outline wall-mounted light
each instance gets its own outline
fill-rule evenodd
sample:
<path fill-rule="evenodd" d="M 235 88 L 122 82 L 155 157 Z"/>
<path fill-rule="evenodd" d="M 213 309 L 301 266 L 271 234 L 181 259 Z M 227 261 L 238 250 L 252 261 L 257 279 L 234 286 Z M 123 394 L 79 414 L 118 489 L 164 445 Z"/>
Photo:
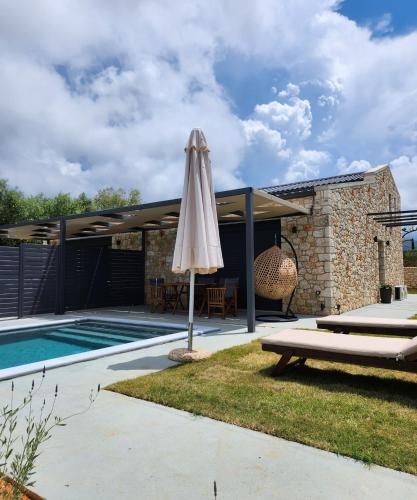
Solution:
<path fill-rule="evenodd" d="M 321 292 L 320 290 L 316 290 L 315 292 L 317 296 L 320 296 Z"/>
<path fill-rule="evenodd" d="M 390 245 L 390 241 L 388 239 L 386 242 L 387 247 L 388 246 Z"/>
<path fill-rule="evenodd" d="M 294 235 L 295 234 L 299 231 L 298 230 L 296 226 L 292 226 L 291 231 Z"/>
<path fill-rule="evenodd" d="M 373 240 L 374 242 L 378 242 L 378 238 L 376 235 Z"/>

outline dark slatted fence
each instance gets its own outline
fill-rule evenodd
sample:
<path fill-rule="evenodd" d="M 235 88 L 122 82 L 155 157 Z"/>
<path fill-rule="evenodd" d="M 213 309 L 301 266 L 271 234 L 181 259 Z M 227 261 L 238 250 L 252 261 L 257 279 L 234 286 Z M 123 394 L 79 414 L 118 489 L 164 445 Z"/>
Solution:
<path fill-rule="evenodd" d="M 107 305 L 108 285 L 106 263 L 106 259 L 107 249 L 99 246 L 83 247 L 72 246 L 68 245 L 66 249 L 65 258 L 66 263 L 65 282 L 65 310 L 72 310 L 101 307 Z"/>
<path fill-rule="evenodd" d="M 126 306 L 144 304 L 144 252 L 113 249 L 109 247 L 111 240 L 104 241 L 90 240 L 81 242 L 67 243 L 65 251 L 65 310 L 73 310 L 114 306 Z M 57 290 L 58 247 L 49 245 L 21 244 L 20 247 L 0 247 L 0 318 L 32 315 L 56 312 Z"/>
<path fill-rule="evenodd" d="M 57 260 L 57 246 L 29 244 L 21 244 L 21 254 L 23 277 L 21 295 L 22 295 L 21 316 L 55 312 L 56 290 Z"/>
<path fill-rule="evenodd" d="M 94 308 L 125 305 L 138 305 L 144 303 L 144 252 L 140 251 L 121 250 L 100 246 L 84 246 L 68 245 L 66 251 L 65 310 L 73 310 L 87 308 Z"/>
<path fill-rule="evenodd" d="M 19 248 L 15 247 L 10 247 L 0 246 L 0 318 L 16 316 L 18 315 L 19 278 Z"/>
<path fill-rule="evenodd" d="M 110 276 L 109 299 L 110 305 L 137 305 L 144 304 L 144 287 L 145 269 L 144 252 L 131 251 L 125 250 L 109 249 L 110 258 L 109 260 Z"/>

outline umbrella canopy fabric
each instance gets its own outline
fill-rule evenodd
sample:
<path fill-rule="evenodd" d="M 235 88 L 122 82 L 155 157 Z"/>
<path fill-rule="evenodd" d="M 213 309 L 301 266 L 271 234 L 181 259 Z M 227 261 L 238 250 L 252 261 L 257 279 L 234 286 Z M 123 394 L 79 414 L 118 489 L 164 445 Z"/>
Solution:
<path fill-rule="evenodd" d="M 220 243 L 216 205 L 213 187 L 211 164 L 208 145 L 202 130 L 198 129 L 192 129 L 186 149 L 186 159 L 184 183 L 176 241 L 173 259 L 172 272 L 177 273 L 183 273 L 189 269 L 199 274 L 211 274 L 224 266 Z"/>

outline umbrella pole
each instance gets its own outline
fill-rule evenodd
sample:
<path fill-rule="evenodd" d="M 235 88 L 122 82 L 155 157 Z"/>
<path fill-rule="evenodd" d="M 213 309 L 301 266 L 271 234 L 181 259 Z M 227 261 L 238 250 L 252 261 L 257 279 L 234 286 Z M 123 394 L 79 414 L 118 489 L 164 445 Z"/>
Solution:
<path fill-rule="evenodd" d="M 188 336 L 188 350 L 192 352 L 193 336 L 193 325 L 194 307 L 194 303 L 195 273 L 195 269 L 190 269 L 190 285 L 189 308 L 189 313 Z"/>

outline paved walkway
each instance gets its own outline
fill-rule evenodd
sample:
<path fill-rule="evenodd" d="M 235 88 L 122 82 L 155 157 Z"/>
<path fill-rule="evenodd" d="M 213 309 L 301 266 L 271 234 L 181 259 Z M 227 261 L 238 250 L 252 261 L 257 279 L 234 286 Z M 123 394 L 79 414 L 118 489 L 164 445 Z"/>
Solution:
<path fill-rule="evenodd" d="M 38 492 L 51 500 L 130 499 L 213 499 L 213 481 L 217 483 L 218 499 L 379 499 L 416 499 L 417 477 L 376 466 L 369 467 L 349 459 L 270 436 L 150 403 L 103 391 L 90 411 L 71 420 L 67 427 L 55 429 L 52 439 L 44 446 L 36 476 Z M 114 381 L 146 374 L 172 365 L 165 356 L 170 349 L 185 345 L 182 341 L 54 369 L 48 373 L 42 392 L 52 396 L 55 384 L 59 384 L 60 392 L 56 408 L 59 415 L 66 415 L 86 406 L 89 389 L 100 382 L 103 386 Z M 239 321 L 225 326 L 221 332 L 196 338 L 196 344 L 213 351 L 246 342 L 284 327 L 277 325 L 260 325 L 256 334 L 247 334 Z M 408 317 L 417 312 L 417 294 L 406 301 L 388 306 L 377 305 L 357 310 L 355 314 L 386 317 Z M 17 396 L 25 392 L 33 376 L 19 378 L 15 383 Z M 0 403 L 8 399 L 10 383 L 3 381 L 0 385 Z M 290 327 L 314 327 L 313 318 L 303 318 Z M 119 309 L 108 314 L 127 315 Z"/>

